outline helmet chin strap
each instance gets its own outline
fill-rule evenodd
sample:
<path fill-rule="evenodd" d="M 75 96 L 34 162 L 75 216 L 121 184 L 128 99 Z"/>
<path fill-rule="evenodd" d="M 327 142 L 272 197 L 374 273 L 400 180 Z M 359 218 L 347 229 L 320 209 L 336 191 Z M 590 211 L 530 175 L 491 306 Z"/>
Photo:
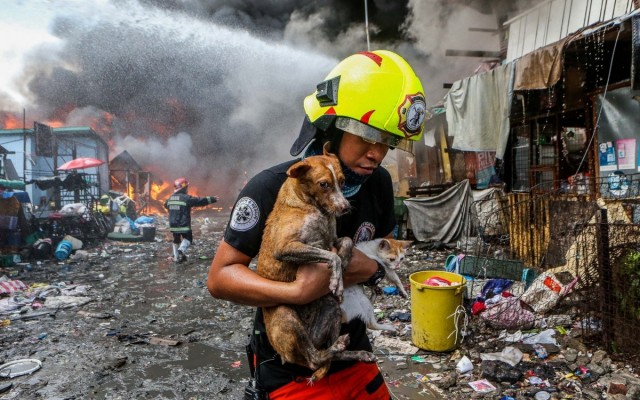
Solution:
<path fill-rule="evenodd" d="M 368 179 L 369 175 L 363 175 L 357 173 L 348 167 L 339 159 L 342 170 L 345 177 L 345 183 L 342 189 L 343 195 L 348 198 L 357 194 L 362 184 Z M 309 145 L 302 158 L 306 158 L 312 156 L 322 154 L 322 145 L 321 141 L 314 139 L 314 141 Z"/>

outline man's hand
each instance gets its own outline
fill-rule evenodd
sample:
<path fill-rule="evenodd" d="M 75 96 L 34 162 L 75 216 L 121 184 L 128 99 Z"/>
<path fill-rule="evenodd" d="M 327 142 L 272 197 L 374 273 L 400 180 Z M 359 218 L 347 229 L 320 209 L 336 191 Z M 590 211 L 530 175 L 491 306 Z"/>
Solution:
<path fill-rule="evenodd" d="M 296 279 L 293 283 L 295 292 L 298 293 L 295 304 L 306 304 L 319 298 L 329 293 L 329 287 L 331 275 L 331 270 L 326 263 L 316 263 L 312 264 L 307 264 L 299 266 L 297 272 Z"/>

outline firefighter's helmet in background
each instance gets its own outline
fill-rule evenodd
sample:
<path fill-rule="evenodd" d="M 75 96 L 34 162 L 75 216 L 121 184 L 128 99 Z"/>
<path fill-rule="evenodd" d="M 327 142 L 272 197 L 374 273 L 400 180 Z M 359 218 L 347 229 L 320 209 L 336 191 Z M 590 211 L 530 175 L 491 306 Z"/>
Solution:
<path fill-rule="evenodd" d="M 179 178 L 174 181 L 174 187 L 175 191 L 182 190 L 180 189 L 187 188 L 189 185 L 189 183 L 187 179 L 185 178 Z"/>
<path fill-rule="evenodd" d="M 305 122 L 298 138 L 291 149 L 291 155 L 297 155 L 311 142 L 319 129 L 325 131 L 333 124 L 339 129 L 359 136 L 367 141 L 385 144 L 392 148 L 398 148 L 411 152 L 413 142 L 421 138 L 428 113 L 422 84 L 410 65 L 400 56 L 394 52 L 383 50 L 361 52 L 348 57 L 335 66 L 322 83 L 317 84 L 317 91 L 304 99 Z"/>

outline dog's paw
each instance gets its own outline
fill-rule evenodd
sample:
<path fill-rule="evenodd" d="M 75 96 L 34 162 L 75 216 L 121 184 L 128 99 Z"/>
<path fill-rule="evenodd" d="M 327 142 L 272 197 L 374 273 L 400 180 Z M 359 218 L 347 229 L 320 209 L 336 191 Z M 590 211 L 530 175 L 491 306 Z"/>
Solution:
<path fill-rule="evenodd" d="M 363 362 L 372 363 L 377 361 L 377 357 L 372 353 L 363 351 L 362 357 L 359 359 Z"/>
<path fill-rule="evenodd" d="M 349 334 L 345 334 L 338 337 L 338 338 L 331 347 L 335 350 L 338 351 L 344 351 L 348 345 L 350 341 Z"/>
<path fill-rule="evenodd" d="M 342 273 L 341 269 L 334 269 L 330 281 L 329 288 L 332 294 L 333 294 L 337 297 L 341 297 L 344 290 L 343 282 L 342 277 Z"/>

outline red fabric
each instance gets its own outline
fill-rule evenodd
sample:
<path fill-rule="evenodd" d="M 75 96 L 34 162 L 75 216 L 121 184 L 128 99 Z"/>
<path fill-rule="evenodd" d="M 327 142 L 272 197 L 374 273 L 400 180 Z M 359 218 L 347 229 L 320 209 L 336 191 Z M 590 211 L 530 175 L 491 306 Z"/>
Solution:
<path fill-rule="evenodd" d="M 353 366 L 348 368 L 327 376 L 310 386 L 305 379 L 303 382 L 292 382 L 270 393 L 269 392 L 269 400 L 386 400 L 390 400 L 390 394 L 385 383 L 383 383 L 371 394 L 367 393 L 366 387 L 380 372 L 375 363 L 357 363 Z"/>
<path fill-rule="evenodd" d="M 472 309 L 472 315 L 476 315 L 485 310 L 486 308 L 485 304 L 481 301 L 477 301 L 473 304 Z"/>

